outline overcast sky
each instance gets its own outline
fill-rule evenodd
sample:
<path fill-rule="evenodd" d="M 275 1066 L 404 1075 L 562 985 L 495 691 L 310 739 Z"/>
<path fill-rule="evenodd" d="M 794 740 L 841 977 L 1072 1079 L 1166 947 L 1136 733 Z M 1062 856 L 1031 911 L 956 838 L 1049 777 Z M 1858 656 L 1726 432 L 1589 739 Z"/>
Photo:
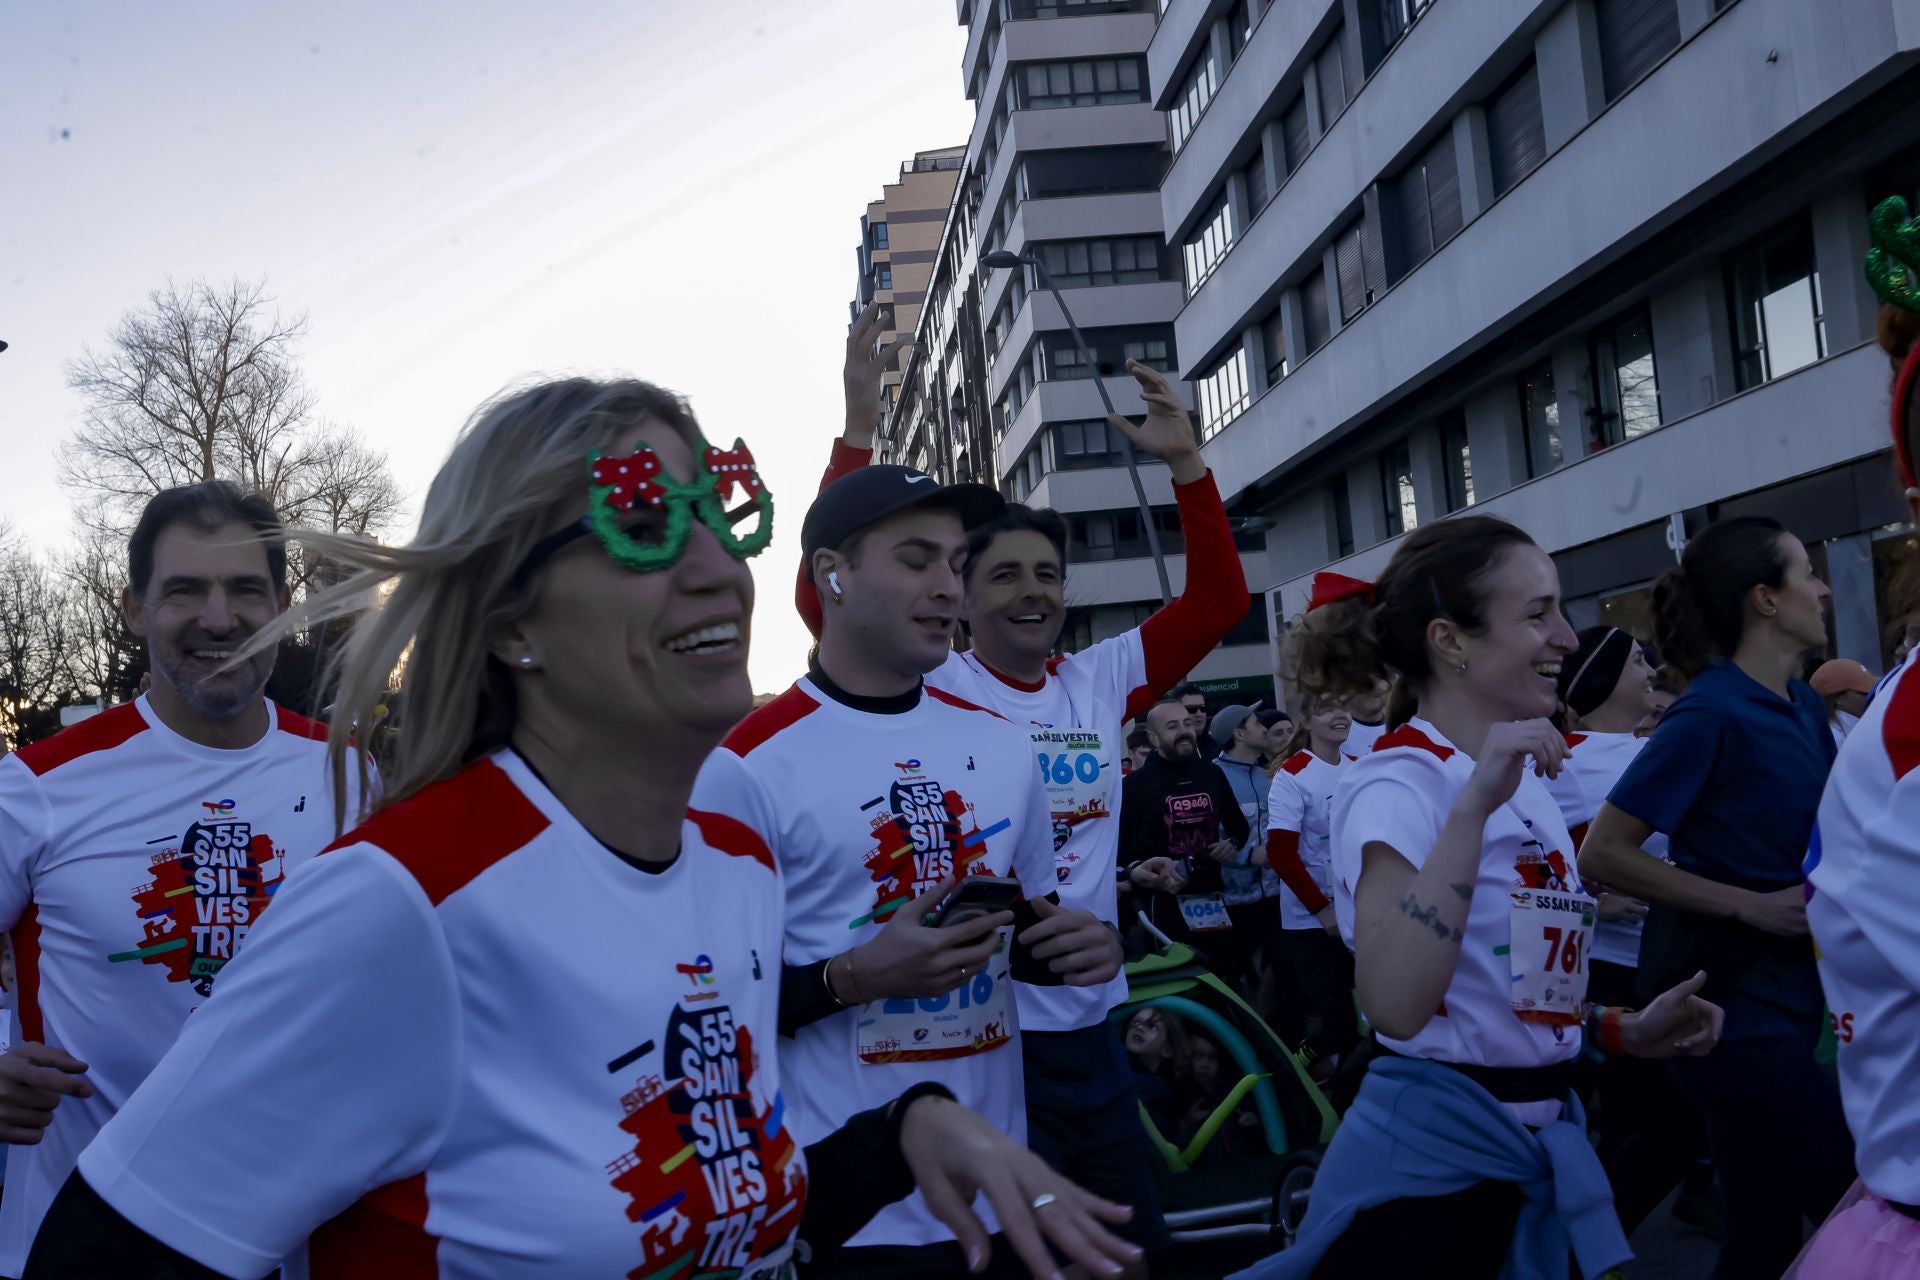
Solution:
<path fill-rule="evenodd" d="M 963 142 L 972 119 L 958 69 L 964 41 L 951 0 L 471 0 L 455 3 L 17 0 L 0 6 L 0 340 L 0 516 L 49 550 L 69 536 L 69 504 L 55 482 L 54 450 L 79 413 L 62 367 L 167 279 L 265 278 L 281 309 L 309 317 L 301 361 L 323 412 L 387 451 L 402 488 L 417 499 L 470 409 L 504 385 L 533 374 L 630 372 L 686 393 L 715 441 L 748 440 L 778 499 L 778 538 L 759 559 L 753 669 L 757 689 L 778 691 L 803 669 L 806 636 L 789 605 L 799 523 L 840 418 L 839 372 L 861 211 L 913 152 Z"/>

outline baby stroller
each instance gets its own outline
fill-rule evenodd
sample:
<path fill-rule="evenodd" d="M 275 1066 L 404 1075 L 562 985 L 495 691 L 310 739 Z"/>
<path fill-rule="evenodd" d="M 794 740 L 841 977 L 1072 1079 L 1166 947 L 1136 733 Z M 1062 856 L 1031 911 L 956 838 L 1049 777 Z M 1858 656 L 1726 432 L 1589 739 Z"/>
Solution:
<path fill-rule="evenodd" d="M 1255 1260 L 1290 1245 L 1304 1216 L 1315 1171 L 1339 1121 L 1336 1112 L 1297 1057 L 1239 994 L 1206 969 L 1186 944 L 1172 943 L 1126 966 L 1130 995 L 1108 1016 L 1123 1023 L 1143 1008 L 1156 1008 L 1210 1039 L 1221 1049 L 1220 1081 L 1230 1087 L 1196 1131 L 1179 1147 L 1143 1104 L 1141 1117 L 1164 1166 L 1161 1191 L 1174 1264 L 1207 1265 L 1207 1274 Z M 1256 1122 L 1241 1129 L 1246 1137 L 1230 1155 L 1208 1151 L 1249 1100 Z"/>

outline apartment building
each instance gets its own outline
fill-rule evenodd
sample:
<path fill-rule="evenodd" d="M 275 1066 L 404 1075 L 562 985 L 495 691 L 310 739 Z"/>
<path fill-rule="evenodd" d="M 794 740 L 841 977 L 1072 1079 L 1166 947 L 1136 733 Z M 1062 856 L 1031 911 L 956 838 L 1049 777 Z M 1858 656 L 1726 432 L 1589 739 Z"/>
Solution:
<path fill-rule="evenodd" d="M 881 198 L 868 204 L 861 220 L 857 283 L 851 311 L 855 317 L 869 303 L 878 300 L 891 316 L 891 326 L 883 333 L 883 341 L 892 341 L 900 332 L 913 333 L 920 318 L 944 223 L 965 155 L 963 146 L 920 152 L 901 166 L 897 182 L 885 184 Z M 901 375 L 897 366 L 884 374 L 883 408 L 889 410 L 897 400 Z"/>
<path fill-rule="evenodd" d="M 951 478 L 993 482 L 1011 497 L 1062 512 L 1071 528 L 1064 648 L 1076 649 L 1134 626 L 1160 604 L 1160 593 L 1120 436 L 1106 424 L 1097 378 L 1122 412 L 1141 413 L 1137 387 L 1123 369 L 1130 357 L 1174 374 L 1181 366 L 1173 323 L 1185 300 L 1179 264 L 1162 234 L 1160 184 L 1171 156 L 1166 119 L 1152 101 L 1147 58 L 1161 18 L 1156 0 L 958 0 L 957 17 L 968 33 L 961 78 L 977 111 L 956 196 L 943 225 L 913 352 L 881 436 L 884 456 Z M 1272 696 L 1266 613 L 1259 611 L 1194 673 L 1217 701 Z M 1166 467 L 1141 458 L 1139 470 L 1176 593 L 1184 581 L 1184 556 Z M 1041 288 L 1033 267 L 985 269 L 980 260 L 998 250 L 1038 260 L 1084 334 L 1093 359 L 1081 357 L 1056 298 Z M 1240 534 L 1251 579 L 1265 582 L 1264 541 L 1253 531 Z"/>
<path fill-rule="evenodd" d="M 1803 537 L 1835 595 L 1834 648 L 1880 670 L 1892 612 L 1885 585 L 1915 545 L 1886 460 L 1889 365 L 1872 340 L 1877 303 L 1862 276 L 1868 208 L 1889 193 L 1920 198 L 1920 8 L 1901 0 L 1168 0 L 1145 52 L 1152 105 L 1164 113 L 1170 154 L 1157 199 L 1181 294 L 1167 349 L 1196 394 L 1204 451 L 1232 509 L 1271 520 L 1254 584 L 1267 586 L 1271 623 L 1299 614 L 1317 569 L 1373 577 L 1409 528 L 1466 508 L 1516 521 L 1555 555 L 1575 625 L 1609 621 L 1648 631 L 1650 586 L 1688 534 L 1721 515 L 1771 513 Z M 1056 493 L 1079 476 L 1041 467 L 1033 489 Z"/>

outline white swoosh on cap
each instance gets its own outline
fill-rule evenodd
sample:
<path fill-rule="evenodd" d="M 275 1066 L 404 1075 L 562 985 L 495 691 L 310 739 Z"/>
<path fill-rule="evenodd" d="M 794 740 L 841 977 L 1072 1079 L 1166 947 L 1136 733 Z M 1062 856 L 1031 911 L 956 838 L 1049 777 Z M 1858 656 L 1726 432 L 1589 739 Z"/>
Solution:
<path fill-rule="evenodd" d="M 932 477 L 923 474 L 919 475 L 911 475 L 905 478 L 907 483 L 931 482 Z"/>

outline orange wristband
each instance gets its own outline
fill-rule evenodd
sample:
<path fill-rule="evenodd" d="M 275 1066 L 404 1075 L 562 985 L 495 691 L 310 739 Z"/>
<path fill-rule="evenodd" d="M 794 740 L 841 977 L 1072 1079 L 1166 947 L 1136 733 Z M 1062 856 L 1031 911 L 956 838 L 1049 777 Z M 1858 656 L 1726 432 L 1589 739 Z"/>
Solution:
<path fill-rule="evenodd" d="M 1625 1056 L 1628 1052 L 1623 1039 L 1622 1019 L 1628 1010 L 1615 1006 L 1605 1008 L 1599 1021 L 1597 1040 L 1602 1050 L 1609 1055 Z"/>

